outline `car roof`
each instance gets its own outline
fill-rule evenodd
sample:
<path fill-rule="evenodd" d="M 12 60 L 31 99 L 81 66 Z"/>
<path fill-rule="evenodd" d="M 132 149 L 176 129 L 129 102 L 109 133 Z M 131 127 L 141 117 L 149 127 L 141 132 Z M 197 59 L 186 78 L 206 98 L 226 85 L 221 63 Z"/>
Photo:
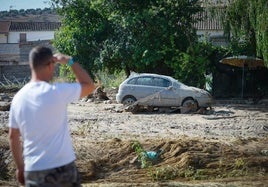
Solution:
<path fill-rule="evenodd" d="M 149 73 L 138 73 L 140 74 L 136 73 L 134 74 L 132 74 L 128 77 L 130 78 L 139 77 L 146 76 L 159 77 L 164 78 L 175 81 L 177 80 L 169 76 L 157 74 Z"/>
<path fill-rule="evenodd" d="M 150 76 L 155 77 L 165 78 L 173 82 L 175 82 L 179 84 L 180 85 L 186 86 L 186 85 L 174 78 L 170 76 L 158 74 L 150 73 L 138 73 L 132 72 L 128 78 L 126 79 L 125 80 L 123 83 L 128 82 L 130 79 L 138 77 Z"/>

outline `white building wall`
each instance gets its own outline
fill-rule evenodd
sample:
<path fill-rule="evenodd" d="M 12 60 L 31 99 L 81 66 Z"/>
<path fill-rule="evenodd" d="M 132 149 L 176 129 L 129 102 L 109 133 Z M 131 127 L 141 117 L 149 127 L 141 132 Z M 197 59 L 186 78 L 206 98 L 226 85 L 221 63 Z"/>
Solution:
<path fill-rule="evenodd" d="M 224 35 L 224 32 L 222 31 L 215 31 L 217 30 L 213 31 L 199 30 L 197 31 L 197 35 L 204 37 L 211 38 L 209 37 L 222 36 Z"/>
<path fill-rule="evenodd" d="M 20 39 L 20 34 L 22 33 L 26 33 L 26 40 L 27 42 L 31 41 L 48 40 L 54 39 L 54 31 L 32 31 L 30 32 L 9 32 L 8 44 L 9 43 L 19 43 Z"/>
<path fill-rule="evenodd" d="M 222 31 L 210 31 L 200 30 L 196 32 L 199 37 L 199 41 L 203 41 L 207 40 L 211 42 L 215 46 L 223 46 L 227 47 L 228 45 L 228 41 L 226 37 L 224 36 L 224 32 Z"/>

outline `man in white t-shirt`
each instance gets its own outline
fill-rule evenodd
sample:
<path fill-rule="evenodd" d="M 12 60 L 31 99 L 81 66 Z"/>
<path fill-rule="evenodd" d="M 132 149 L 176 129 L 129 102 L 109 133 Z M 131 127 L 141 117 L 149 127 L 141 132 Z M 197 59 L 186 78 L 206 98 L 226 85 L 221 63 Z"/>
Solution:
<path fill-rule="evenodd" d="M 67 122 L 67 105 L 71 102 L 76 101 L 80 98 L 88 95 L 94 91 L 94 83 L 88 74 L 72 57 L 62 54 L 53 54 L 49 48 L 39 46 L 32 49 L 29 55 L 29 60 L 31 72 L 31 79 L 13 98 L 10 110 L 9 121 L 9 138 L 10 146 L 15 163 L 17 167 L 16 175 L 19 182 L 28 186 L 80 186 L 79 176 L 74 162 L 76 158 L 73 148 Z M 54 72 L 54 65 L 56 62 L 70 66 L 76 78 L 77 83 L 49 83 L 53 76 Z"/>

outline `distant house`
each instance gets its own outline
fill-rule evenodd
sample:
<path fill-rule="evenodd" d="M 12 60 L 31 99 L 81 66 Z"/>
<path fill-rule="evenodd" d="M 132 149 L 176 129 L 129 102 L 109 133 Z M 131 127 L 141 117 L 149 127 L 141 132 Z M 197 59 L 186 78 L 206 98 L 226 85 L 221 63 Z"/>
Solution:
<path fill-rule="evenodd" d="M 30 50 L 35 46 L 39 45 L 43 45 L 53 48 L 50 42 L 54 37 L 55 30 L 59 29 L 61 22 L 34 22 L 12 21 L 0 21 L 0 82 L 7 80 L 11 81 L 15 79 L 27 79 L 30 75 L 28 63 L 28 55 Z M 14 64 L 16 66 L 10 66 Z"/>
<path fill-rule="evenodd" d="M 50 40 L 54 38 L 54 32 L 60 27 L 61 23 L 59 22 L 24 22 L 4 21 L 0 21 L 0 43 L 17 43 L 31 41 Z"/>
<path fill-rule="evenodd" d="M 224 9 L 225 8 L 218 7 L 216 12 L 212 13 L 208 11 L 200 12 L 196 17 L 202 21 L 198 21 L 194 26 L 197 30 L 197 34 L 200 38 L 202 40 L 206 40 L 210 41 L 213 45 L 218 46 L 226 46 L 228 45 L 228 41 L 226 37 L 224 35 L 224 27 L 223 25 L 221 16 L 222 16 Z"/>
<path fill-rule="evenodd" d="M 0 22 L 0 43 L 14 43 L 29 42 L 33 41 L 50 40 L 54 38 L 54 32 L 60 27 L 61 23 L 59 22 L 17 22 L 9 21 L 11 22 L 3 21 L 5 22 Z"/>

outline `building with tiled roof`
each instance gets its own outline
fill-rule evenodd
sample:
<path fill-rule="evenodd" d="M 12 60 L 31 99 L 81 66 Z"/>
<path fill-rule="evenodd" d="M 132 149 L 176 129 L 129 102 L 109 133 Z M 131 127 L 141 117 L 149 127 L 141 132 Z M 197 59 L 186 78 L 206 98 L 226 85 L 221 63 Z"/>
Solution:
<path fill-rule="evenodd" d="M 19 62 L 23 63 L 25 60 L 20 58 L 21 54 L 20 50 L 20 46 L 22 46 L 22 43 L 41 41 L 49 41 L 54 39 L 54 32 L 61 26 L 61 22 L 32 22 L 12 21 L 0 21 L 0 63 L 3 64 L 17 63 Z M 24 60 L 22 62 L 19 60 Z"/>
<path fill-rule="evenodd" d="M 11 22 L 10 28 L 9 30 L 10 32 L 14 32 L 19 31 L 19 32 L 26 31 L 54 31 L 58 29 L 60 27 L 61 23 L 59 22 Z"/>
<path fill-rule="evenodd" d="M 50 40 L 54 38 L 54 34 L 55 30 L 59 29 L 59 28 L 61 24 L 60 22 L 25 22 L 5 21 L 0 21 L 0 43 L 17 43 L 31 41 Z"/>
<path fill-rule="evenodd" d="M 50 41 L 54 38 L 54 34 L 56 30 L 60 28 L 61 24 L 60 22 L 39 22 L 17 21 L 0 21 L 0 82 L 5 81 L 5 79 L 12 81 L 15 76 L 16 80 L 20 79 L 24 80 L 30 76 L 30 72 L 28 62 L 28 54 L 32 48 L 38 45 L 44 45 L 52 48 Z"/>
<path fill-rule="evenodd" d="M 35 45 L 35 42 L 39 42 L 42 41 L 46 42 L 51 41 L 54 37 L 55 30 L 59 29 L 62 23 L 58 22 L 35 22 L 13 21 L 0 21 L 0 64 L 23 64 L 27 63 L 28 59 L 27 55 L 25 55 L 22 48 L 26 44 Z"/>
<path fill-rule="evenodd" d="M 203 19 L 202 20 L 197 22 L 194 26 L 196 27 L 198 31 L 222 31 L 224 29 L 223 26 L 222 22 L 220 17 L 216 15 L 209 16 L 208 13 L 209 12 L 203 12 L 199 14 L 199 17 Z"/>
<path fill-rule="evenodd" d="M 201 39 L 208 39 L 213 45 L 220 46 L 226 46 L 228 43 L 226 38 L 224 35 L 224 28 L 222 20 L 222 16 L 224 9 L 225 8 L 217 8 L 217 12 L 216 10 L 214 13 L 207 11 L 202 12 L 197 15 L 197 19 L 201 20 L 194 24 L 194 28 L 195 27 L 197 31 L 197 35 L 200 36 Z"/>

